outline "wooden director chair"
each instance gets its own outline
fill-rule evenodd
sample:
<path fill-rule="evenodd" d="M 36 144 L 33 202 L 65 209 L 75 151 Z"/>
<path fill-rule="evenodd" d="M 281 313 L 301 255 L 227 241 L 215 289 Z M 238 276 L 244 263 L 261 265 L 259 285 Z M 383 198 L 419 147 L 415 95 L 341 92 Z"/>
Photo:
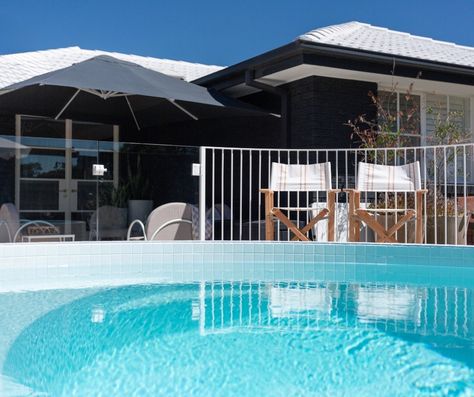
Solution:
<path fill-rule="evenodd" d="M 274 225 L 275 220 L 281 221 L 294 235 L 292 241 L 298 240 L 305 241 L 309 241 L 307 234 L 315 224 L 323 219 L 328 219 L 328 241 L 334 241 L 334 221 L 336 190 L 331 189 L 331 166 L 330 162 L 304 165 L 298 164 L 284 164 L 272 162 L 270 188 L 260 190 L 265 196 L 265 220 L 266 240 L 274 240 Z M 275 192 L 288 192 L 288 205 L 290 202 L 290 192 L 326 192 L 327 196 L 327 208 L 323 209 L 304 226 L 300 228 L 289 219 L 289 212 L 307 212 L 314 211 L 314 208 L 306 207 L 276 207 L 274 201 L 274 196 Z M 282 212 L 287 212 L 287 216 Z"/>
<path fill-rule="evenodd" d="M 349 205 L 349 241 L 360 241 L 360 227 L 362 221 L 377 234 L 376 242 L 384 242 L 397 243 L 395 236 L 396 232 L 411 220 L 415 219 L 415 243 L 422 243 L 423 237 L 422 223 L 423 219 L 423 196 L 427 191 L 421 188 L 420 166 L 419 161 L 405 165 L 395 166 L 373 164 L 361 162 L 359 164 L 356 189 L 344 189 L 348 193 Z M 415 208 L 408 209 L 404 208 L 376 208 L 370 209 L 366 207 L 362 208 L 360 204 L 361 192 L 390 193 L 396 194 L 401 193 L 413 193 L 415 197 Z M 382 213 L 401 213 L 401 218 L 387 229 L 377 221 L 377 215 Z"/>

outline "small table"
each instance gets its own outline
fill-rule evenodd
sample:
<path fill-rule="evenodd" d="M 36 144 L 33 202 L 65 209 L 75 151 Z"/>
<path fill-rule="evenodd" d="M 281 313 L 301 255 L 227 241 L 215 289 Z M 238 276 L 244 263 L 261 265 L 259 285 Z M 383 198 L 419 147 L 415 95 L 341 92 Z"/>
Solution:
<path fill-rule="evenodd" d="M 58 242 L 75 241 L 75 235 L 73 234 L 47 234 L 43 235 L 26 235 L 22 236 L 22 242 Z"/>

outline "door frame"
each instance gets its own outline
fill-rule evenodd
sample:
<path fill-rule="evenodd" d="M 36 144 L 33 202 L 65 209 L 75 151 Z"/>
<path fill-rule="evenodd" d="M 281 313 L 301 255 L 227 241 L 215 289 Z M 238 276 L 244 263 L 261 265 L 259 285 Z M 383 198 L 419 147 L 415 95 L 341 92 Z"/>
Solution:
<path fill-rule="evenodd" d="M 77 190 L 78 180 L 73 180 L 72 175 L 72 166 L 73 140 L 72 133 L 74 120 L 70 119 L 64 119 L 65 128 L 64 132 L 65 170 L 65 174 L 64 179 L 56 179 L 59 183 L 59 189 L 58 193 L 59 197 L 58 205 L 58 209 L 50 212 L 64 213 L 65 233 L 70 235 L 71 231 L 71 222 L 73 212 L 78 212 L 77 206 L 78 202 L 77 197 Z M 111 125 L 113 129 L 113 185 L 117 188 L 119 181 L 119 153 L 120 147 L 119 136 L 120 129 L 119 125 Z M 22 210 L 20 200 L 21 186 L 21 156 L 20 149 L 16 149 L 15 158 L 15 205 L 19 212 L 42 212 L 37 210 L 35 211 Z M 22 123 L 22 117 L 34 117 L 43 118 L 40 116 L 33 116 L 21 114 L 15 114 L 15 135 L 17 143 L 21 143 L 22 135 L 21 127 Z M 91 122 L 90 124 L 103 124 L 101 123 L 95 123 Z M 50 119 L 45 117 L 43 119 Z"/>

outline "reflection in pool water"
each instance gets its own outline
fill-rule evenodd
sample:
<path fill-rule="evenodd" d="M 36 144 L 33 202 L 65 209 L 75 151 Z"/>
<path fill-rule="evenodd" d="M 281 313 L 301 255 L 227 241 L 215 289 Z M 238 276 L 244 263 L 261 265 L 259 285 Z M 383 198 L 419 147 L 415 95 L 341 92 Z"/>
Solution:
<path fill-rule="evenodd" d="M 4 361 L 2 375 L 10 385 L 20 385 L 36 395 L 65 396 L 146 396 L 169 395 L 195 396 L 316 395 L 366 395 L 371 394 L 395 396 L 465 394 L 474 393 L 474 291 L 466 288 L 433 288 L 398 285 L 331 283 L 237 283 L 224 282 L 180 285 L 154 285 L 84 290 L 83 296 L 46 313 L 24 328 L 10 345 Z M 59 301 L 68 290 L 0 295 L 0 304 L 18 305 L 17 310 L 21 311 L 42 301 L 41 295 L 48 295 L 47 301 Z"/>

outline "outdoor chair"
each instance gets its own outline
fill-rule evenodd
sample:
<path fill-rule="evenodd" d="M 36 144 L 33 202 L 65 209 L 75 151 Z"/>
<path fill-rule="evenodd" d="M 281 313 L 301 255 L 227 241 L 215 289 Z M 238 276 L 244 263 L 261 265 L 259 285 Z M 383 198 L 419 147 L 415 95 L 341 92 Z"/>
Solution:
<path fill-rule="evenodd" d="M 418 161 L 413 163 L 397 166 L 374 164 L 359 162 L 356 189 L 344 189 L 348 193 L 349 209 L 349 242 L 360 241 L 360 233 L 361 221 L 376 234 L 376 242 L 384 242 L 397 243 L 395 236 L 398 230 L 415 219 L 415 243 L 422 243 L 423 237 L 423 198 L 426 191 L 421 186 L 420 165 Z M 386 208 L 379 208 L 361 205 L 361 193 L 366 195 L 372 193 L 384 193 L 396 195 L 401 193 L 414 194 L 415 208 L 407 208 L 406 199 L 404 208 Z M 395 222 L 387 228 L 377 221 L 378 215 L 383 214 L 391 214 L 396 214 Z"/>
<path fill-rule="evenodd" d="M 330 162 L 315 164 L 284 164 L 272 162 L 270 188 L 260 190 L 265 196 L 265 232 L 266 240 L 274 240 L 274 224 L 275 220 L 282 222 L 294 235 L 292 241 L 298 240 L 305 241 L 309 241 L 308 234 L 316 223 L 324 219 L 328 219 L 328 241 L 334 241 L 334 215 L 335 201 L 337 190 L 332 190 L 331 173 L 331 166 Z M 309 215 L 315 208 L 308 206 L 284 207 L 276 206 L 274 201 L 276 192 L 287 192 L 288 204 L 290 204 L 290 192 L 297 192 L 298 195 L 302 192 L 311 193 L 325 192 L 327 197 L 326 202 L 326 207 L 317 212 L 315 216 L 311 218 L 305 226 L 301 227 L 290 220 L 289 214 L 292 212 L 304 212 Z"/>
<path fill-rule="evenodd" d="M 17 209 L 13 203 L 4 203 L 0 208 L 0 242 L 19 242 L 24 234 L 29 232 L 33 228 L 41 230 L 50 234 L 59 234 L 59 230 L 52 223 L 41 220 L 21 220 Z"/>
<path fill-rule="evenodd" d="M 128 228 L 127 240 L 194 240 L 199 238 L 199 213 L 197 207 L 186 203 L 174 202 L 162 205 L 152 211 L 147 218 L 146 225 L 138 219 L 133 221 Z M 132 231 L 137 225 L 142 233 L 138 236 L 132 236 Z"/>

